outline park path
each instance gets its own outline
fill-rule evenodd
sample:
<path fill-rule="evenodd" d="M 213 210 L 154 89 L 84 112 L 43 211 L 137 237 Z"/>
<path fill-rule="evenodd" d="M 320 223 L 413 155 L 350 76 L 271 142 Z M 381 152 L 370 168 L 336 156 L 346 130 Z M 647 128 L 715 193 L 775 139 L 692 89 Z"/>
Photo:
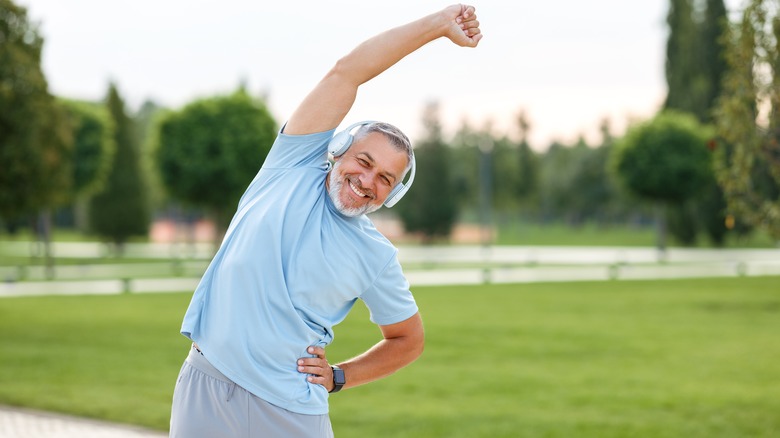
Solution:
<path fill-rule="evenodd" d="M 167 433 L 148 430 L 132 426 L 120 425 L 99 421 L 51 413 L 5 406 L 0 406 L 0 438 L 159 438 L 168 437 Z"/>

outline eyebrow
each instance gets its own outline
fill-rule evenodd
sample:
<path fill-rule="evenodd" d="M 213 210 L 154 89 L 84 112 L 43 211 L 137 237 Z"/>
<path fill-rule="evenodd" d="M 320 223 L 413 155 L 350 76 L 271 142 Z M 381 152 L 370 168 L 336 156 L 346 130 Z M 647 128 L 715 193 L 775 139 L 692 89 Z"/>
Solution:
<path fill-rule="evenodd" d="M 375 165 L 377 163 L 376 162 L 370 153 L 365 151 L 362 151 L 355 155 L 364 155 L 371 163 Z M 380 173 L 393 180 L 390 182 L 394 184 L 397 179 L 396 175 L 391 172 L 384 170 Z"/>

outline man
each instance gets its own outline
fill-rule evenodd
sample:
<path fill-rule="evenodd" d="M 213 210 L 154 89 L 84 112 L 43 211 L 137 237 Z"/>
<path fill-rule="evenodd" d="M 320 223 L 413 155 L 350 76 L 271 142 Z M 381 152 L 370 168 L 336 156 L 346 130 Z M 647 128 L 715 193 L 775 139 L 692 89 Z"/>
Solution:
<path fill-rule="evenodd" d="M 261 170 L 245 192 L 221 246 L 204 275 L 185 315 L 181 331 L 194 345 L 181 370 L 174 394 L 171 422 L 171 437 L 328 437 L 333 435 L 328 414 L 328 394 L 385 377 L 415 360 L 422 353 L 424 336 L 420 315 L 396 257 L 397 250 L 374 227 L 365 214 L 382 206 L 395 204 L 412 182 L 403 185 L 404 174 L 415 169 L 409 140 L 391 124 L 366 122 L 332 135 L 354 103 L 358 87 L 429 42 L 444 36 L 459 46 L 475 47 L 482 37 L 473 6 L 455 5 L 371 38 L 340 59 L 297 108 L 281 130 Z M 363 354 L 336 365 L 328 362 L 324 348 L 334 339 L 333 327 L 344 319 L 357 299 L 365 301 L 373 322 L 379 325 L 384 338 Z M 326 158 L 329 147 L 335 160 L 332 169 Z"/>

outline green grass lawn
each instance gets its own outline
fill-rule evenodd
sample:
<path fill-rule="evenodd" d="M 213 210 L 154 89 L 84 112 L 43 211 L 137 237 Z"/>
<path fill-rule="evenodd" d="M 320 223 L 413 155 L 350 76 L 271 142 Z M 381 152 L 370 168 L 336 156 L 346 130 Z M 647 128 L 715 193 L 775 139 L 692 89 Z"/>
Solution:
<path fill-rule="evenodd" d="M 426 326 L 427 344 L 424 356 L 413 365 L 388 379 L 334 395 L 331 400 L 333 427 L 337 437 L 767 437 L 780 436 L 780 277 L 722 279 L 600 282 L 415 288 Z M 191 295 L 187 294 L 17 298 L 0 299 L 0 403 L 42 408 L 166 429 L 174 380 L 189 347 L 178 333 L 179 322 Z M 359 304 L 339 328 L 328 357 L 337 361 L 362 351 L 378 339 L 379 332 L 367 319 L 367 311 Z"/>

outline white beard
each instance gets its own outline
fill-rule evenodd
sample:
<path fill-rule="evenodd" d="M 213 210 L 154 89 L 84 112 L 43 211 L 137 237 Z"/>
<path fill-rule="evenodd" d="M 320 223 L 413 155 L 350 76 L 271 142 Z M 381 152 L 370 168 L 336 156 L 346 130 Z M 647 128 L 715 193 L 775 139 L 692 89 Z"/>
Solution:
<path fill-rule="evenodd" d="M 342 162 L 336 161 L 329 175 L 329 185 L 328 194 L 338 211 L 342 214 L 349 217 L 356 217 L 373 212 L 379 209 L 382 206 L 368 203 L 360 207 L 348 207 L 343 204 L 340 199 L 339 194 L 346 180 L 337 172 Z"/>

